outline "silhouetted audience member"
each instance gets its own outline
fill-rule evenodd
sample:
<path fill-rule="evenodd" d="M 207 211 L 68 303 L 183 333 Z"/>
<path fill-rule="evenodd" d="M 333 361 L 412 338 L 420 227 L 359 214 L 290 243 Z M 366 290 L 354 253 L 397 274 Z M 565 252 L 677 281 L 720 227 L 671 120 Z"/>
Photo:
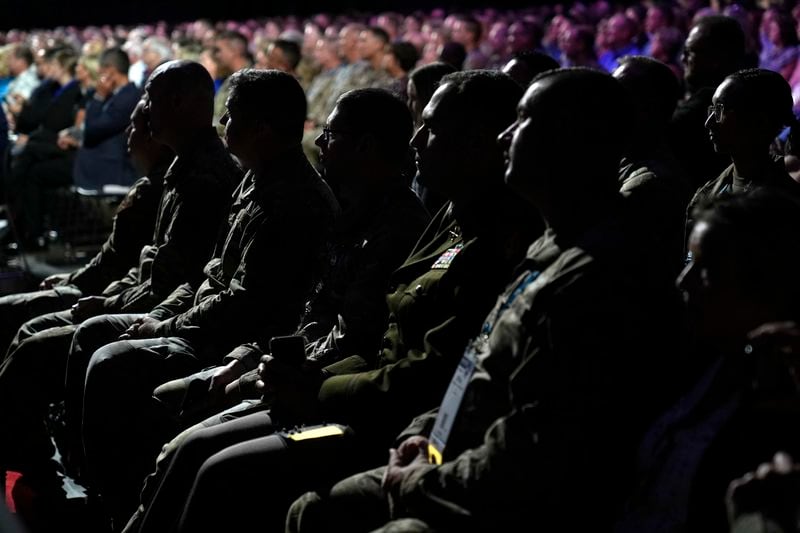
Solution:
<path fill-rule="evenodd" d="M 774 190 L 760 189 L 739 195 L 716 198 L 708 207 L 700 206 L 694 214 L 695 224 L 688 244 L 693 257 L 677 281 L 685 296 L 689 322 L 699 343 L 694 355 L 704 367 L 690 390 L 655 422 L 645 438 L 637 455 L 638 469 L 634 491 L 617 531 L 725 531 L 727 523 L 724 502 L 728 482 L 771 458 L 776 449 L 800 454 L 800 434 L 796 431 L 800 402 L 797 392 L 796 361 L 782 353 L 781 335 L 769 335 L 776 324 L 796 320 L 800 290 L 796 274 L 800 264 L 800 207 L 796 201 Z"/>
<path fill-rule="evenodd" d="M 438 61 L 446 63 L 452 66 L 457 70 L 462 70 L 463 68 L 466 57 L 466 51 L 462 44 L 452 42 L 447 42 L 442 48 L 439 54 Z"/>
<path fill-rule="evenodd" d="M 725 77 L 743 68 L 745 49 L 744 36 L 741 26 L 734 18 L 720 16 L 708 16 L 700 19 L 691 30 L 684 46 L 683 59 L 686 94 L 679 102 L 672 119 L 670 135 L 670 144 L 678 160 L 690 175 L 692 187 L 696 189 L 713 179 L 730 163 L 730 158 L 715 151 L 704 125 L 707 118 L 707 110 L 715 90 Z"/>
<path fill-rule="evenodd" d="M 54 451 L 45 423 L 49 403 L 64 399 L 65 370 L 73 335 L 77 325 L 90 317 L 107 313 L 135 313 L 148 311 L 184 283 L 197 287 L 203 276 L 203 266 L 211 255 L 221 222 L 230 204 L 230 194 L 242 175 L 210 125 L 213 104 L 213 83 L 206 70 L 196 62 L 174 61 L 157 68 L 146 85 L 145 123 L 153 139 L 172 148 L 177 155 L 166 174 L 152 243 L 141 250 L 138 268 L 121 280 L 125 287 L 112 295 L 83 296 L 70 310 L 46 314 L 27 322 L 21 326 L 0 367 L 0 404 L 17 406 L 13 409 L 0 409 L 3 426 L 8 432 L 0 445 L 0 469 L 20 471 L 43 499 L 59 497 L 61 484 L 56 465 L 51 461 Z"/>
<path fill-rule="evenodd" d="M 0 352 L 5 353 L 17 330 L 24 322 L 44 314 L 68 309 L 83 296 L 103 294 L 109 296 L 125 288 L 127 282 L 121 282 L 131 268 L 137 268 L 141 248 L 151 242 L 163 186 L 164 174 L 175 156 L 170 149 L 150 138 L 143 111 L 144 101 L 140 101 L 131 116 L 127 142 L 131 157 L 141 178 L 135 183 L 117 208 L 110 235 L 96 256 L 84 266 L 70 273 L 51 275 L 41 282 L 40 291 L 7 295 L 0 298 Z"/>
<path fill-rule="evenodd" d="M 417 128 L 422 125 L 422 113 L 436 90 L 441 79 L 445 76 L 456 71 L 455 67 L 447 63 L 435 62 L 415 69 L 410 73 L 407 90 L 408 105 Z M 429 213 L 436 213 L 447 202 L 447 198 L 421 183 L 417 172 L 412 183 L 412 187 L 420 198 Z"/>
<path fill-rule="evenodd" d="M 425 124 L 411 141 L 418 153 L 420 172 L 452 200 L 436 216 L 411 256 L 392 278 L 393 293 L 387 297 L 391 319 L 376 363 L 371 354 L 355 354 L 321 372 L 314 368 L 293 369 L 275 358 L 266 359 L 259 373 L 269 389 L 275 392 L 271 412 L 255 414 L 195 433 L 184 442 L 173 463 L 175 474 L 194 478 L 197 467 L 205 461 L 186 500 L 185 488 L 169 506 L 173 514 L 185 508 L 178 530 L 195 531 L 208 526 L 275 529 L 283 523 L 286 505 L 302 490 L 336 478 L 380 458 L 398 430 L 414 413 L 430 408 L 443 393 L 450 373 L 455 369 L 468 332 L 480 328 L 481 319 L 526 248 L 526 244 L 541 228 L 540 222 L 502 185 L 503 156 L 494 136 L 513 118 L 514 104 L 522 91 L 512 80 L 501 74 L 478 71 L 446 76 L 424 112 Z M 354 439 L 349 444 L 339 439 L 317 440 L 312 447 L 294 447 L 274 431 L 282 426 L 333 421 L 352 426 Z M 242 513 L 234 519 L 208 506 L 211 497 L 252 508 L 261 508 L 260 514 Z M 222 479 L 249 488 L 235 495 L 218 491 Z M 150 532 L 169 527 L 170 522 L 163 522 Z M 265 482 L 265 474 L 276 483 Z"/>
<path fill-rule="evenodd" d="M 668 127 L 679 96 L 679 82 L 667 65 L 649 57 L 639 56 L 628 56 L 620 59 L 620 65 L 612 74 L 630 93 L 636 112 L 632 140 L 621 162 L 620 175 L 620 191 L 630 199 L 629 208 L 635 211 L 643 237 L 653 255 L 652 272 L 660 272 L 661 281 L 671 283 L 683 267 L 684 229 L 686 207 L 692 195 L 687 174 L 678 162 L 667 142 Z M 671 315 L 676 315 L 676 310 L 671 310 Z"/>
<path fill-rule="evenodd" d="M 715 179 L 710 181 L 695 194 L 688 207 L 686 230 L 688 235 L 694 222 L 690 217 L 694 207 L 718 196 L 740 193 L 755 188 L 766 187 L 780 189 L 789 194 L 800 196 L 800 185 L 788 174 L 783 157 L 776 158 L 771 155 L 770 147 L 778 133 L 789 125 L 796 131 L 797 121 L 792 110 L 791 88 L 778 72 L 760 69 L 748 69 L 728 76 L 716 90 L 709 108 L 706 126 L 715 150 L 730 157 L 733 163 Z"/>
<path fill-rule="evenodd" d="M 305 95 L 296 78 L 276 70 L 245 70 L 232 75 L 224 120 L 226 145 L 249 171 L 234 194 L 233 204 L 214 256 L 205 267 L 203 283 L 181 286 L 147 315 L 122 315 L 98 317 L 77 333 L 69 354 L 66 407 L 80 425 L 83 440 L 88 471 L 102 492 L 117 527 L 128 519 L 136 504 L 137 489 L 162 443 L 182 429 L 167 411 L 151 400 L 153 391 L 160 384 L 222 362 L 222 357 L 242 343 L 255 341 L 267 346 L 272 336 L 292 334 L 304 313 L 305 305 L 325 267 L 325 244 L 340 207 L 335 198 L 305 157 L 300 145 L 306 113 Z M 125 333 L 124 340 L 105 345 Z"/>
<path fill-rule="evenodd" d="M 559 68 L 558 62 L 550 56 L 541 52 L 531 51 L 518 54 L 502 67 L 501 71 L 508 75 L 518 83 L 525 89 L 537 75 L 545 71 Z"/>
<path fill-rule="evenodd" d="M 549 226 L 543 237 L 532 244 L 516 275 L 468 346 L 438 412 L 421 416 L 400 436 L 401 446 L 391 450 L 388 466 L 354 476 L 319 494 L 309 493 L 294 504 L 287 521 L 288 531 L 326 531 L 332 523 L 351 531 L 371 531 L 394 519 L 417 519 L 433 530 L 525 529 L 533 520 L 544 529 L 560 528 L 572 531 L 608 529 L 625 493 L 638 438 L 661 400 L 650 389 L 653 370 L 666 362 L 654 344 L 670 335 L 647 316 L 659 295 L 646 290 L 637 249 L 629 239 L 620 210 L 623 200 L 618 193 L 617 170 L 633 118 L 625 91 L 610 75 L 587 69 L 551 70 L 535 79 L 519 106 L 518 118 L 501 137 L 510 157 L 505 182 L 541 214 Z M 574 145 L 582 147 L 581 157 L 574 156 Z M 581 512 L 575 513 L 575 502 L 580 502 Z"/>

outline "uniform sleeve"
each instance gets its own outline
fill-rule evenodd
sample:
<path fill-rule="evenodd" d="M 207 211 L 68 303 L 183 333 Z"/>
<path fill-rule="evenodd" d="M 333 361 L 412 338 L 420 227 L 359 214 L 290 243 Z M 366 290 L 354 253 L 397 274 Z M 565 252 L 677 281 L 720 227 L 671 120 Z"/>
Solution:
<path fill-rule="evenodd" d="M 214 180 L 192 179 L 193 183 L 183 187 L 166 231 L 164 243 L 158 248 L 152 261 L 149 278 L 141 284 L 107 300 L 105 305 L 107 312 L 124 313 L 147 313 L 164 300 L 177 286 L 187 283 L 198 286 L 203 277 L 203 267 L 210 258 L 217 239 L 221 224 L 230 204 L 230 191 Z"/>
<path fill-rule="evenodd" d="M 176 288 L 168 297 L 147 314 L 151 317 L 158 320 L 165 320 L 191 307 L 193 304 L 196 292 L 190 283 L 185 283 Z"/>
<path fill-rule="evenodd" d="M 585 286 L 575 291 L 581 298 L 568 297 L 548 305 L 544 334 L 537 330 L 535 342 L 514 341 L 523 350 L 519 353 L 507 352 L 503 357 L 518 356 L 521 360 L 505 385 L 511 408 L 488 427 L 482 444 L 463 452 L 439 466 L 431 466 L 405 479 L 394 503 L 396 512 L 439 521 L 443 515 L 453 516 L 490 510 L 499 522 L 517 523 L 525 517 L 551 524 L 579 502 L 586 514 L 607 513 L 620 501 L 644 424 L 656 413 L 652 409 L 657 402 L 647 391 L 640 371 L 655 361 L 643 362 L 643 356 L 655 353 L 640 341 L 636 328 L 644 329 L 641 309 L 624 309 L 625 297 L 605 290 L 593 291 Z M 595 516 L 601 524 L 606 517 Z M 603 490 L 597 490 L 599 479 Z"/>
<path fill-rule="evenodd" d="M 136 266 L 141 249 L 152 240 L 158 202 L 158 195 L 146 177 L 136 182 L 120 204 L 115 215 L 111 233 L 99 252 L 87 265 L 69 275 L 67 283 L 76 285 L 85 294 L 99 294 L 112 282 L 123 277 L 129 269 Z"/>
<path fill-rule="evenodd" d="M 412 218 L 407 216 L 397 219 L 402 225 L 395 223 L 372 237 L 353 259 L 354 266 L 352 271 L 346 274 L 346 279 L 338 283 L 341 287 L 332 287 L 326 290 L 345 290 L 340 301 L 329 302 L 324 299 L 312 303 L 310 312 L 304 317 L 304 324 L 315 322 L 336 325 L 336 329 L 328 334 L 330 327 L 325 330 L 325 341 L 316 343 L 326 349 L 325 359 L 330 361 L 353 354 L 371 354 L 379 351 L 381 339 L 388 319 L 388 310 L 386 302 L 386 292 L 391 275 L 405 260 L 427 224 L 427 216 Z"/>
<path fill-rule="evenodd" d="M 495 285 L 490 284 L 466 283 L 459 288 L 459 296 L 451 311 L 452 315 L 444 318 L 425 333 L 423 348 L 408 348 L 403 354 L 397 354 L 395 362 L 376 369 L 349 375 L 336 375 L 325 380 L 320 390 L 319 399 L 324 412 L 335 414 L 356 428 L 365 426 L 374 427 L 377 421 L 384 421 L 391 438 L 415 416 L 434 407 L 440 400 L 469 340 L 479 333 L 481 324 L 496 298 Z M 471 293 L 463 290 L 466 285 L 474 287 Z M 392 413 L 390 418 L 385 413 Z"/>
<path fill-rule="evenodd" d="M 268 341 L 272 336 L 292 333 L 299 324 L 306 301 L 321 267 L 323 245 L 326 233 L 325 226 L 333 220 L 322 221 L 321 217 L 309 215 L 309 211 L 301 206 L 279 216 L 264 218 L 253 232 L 250 241 L 244 244 L 242 259 L 227 289 L 205 299 L 187 311 L 165 322 L 161 334 L 213 340 L 220 348 L 230 349 L 246 340 Z"/>

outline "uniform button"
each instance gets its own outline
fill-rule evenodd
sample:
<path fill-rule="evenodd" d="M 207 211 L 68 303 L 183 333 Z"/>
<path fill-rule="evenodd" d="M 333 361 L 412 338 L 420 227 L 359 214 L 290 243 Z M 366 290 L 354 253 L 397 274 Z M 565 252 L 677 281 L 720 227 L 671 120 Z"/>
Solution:
<path fill-rule="evenodd" d="M 414 288 L 414 293 L 415 295 L 419 295 L 422 291 L 423 290 L 423 286 L 420 284 Z"/>

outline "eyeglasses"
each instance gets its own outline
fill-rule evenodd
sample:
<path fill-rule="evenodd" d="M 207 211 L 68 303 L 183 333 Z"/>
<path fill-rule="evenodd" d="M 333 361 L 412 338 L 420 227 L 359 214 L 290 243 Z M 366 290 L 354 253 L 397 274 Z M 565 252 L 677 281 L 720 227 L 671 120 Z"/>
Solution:
<path fill-rule="evenodd" d="M 336 130 L 332 129 L 325 125 L 322 129 L 322 141 L 326 144 L 330 143 L 332 136 L 337 135 L 352 135 L 352 132 L 349 132 L 341 130 Z"/>
<path fill-rule="evenodd" d="M 709 117 L 713 116 L 716 123 L 721 123 L 724 111 L 724 107 L 722 103 L 717 103 L 709 106 L 707 110 L 707 116 Z"/>

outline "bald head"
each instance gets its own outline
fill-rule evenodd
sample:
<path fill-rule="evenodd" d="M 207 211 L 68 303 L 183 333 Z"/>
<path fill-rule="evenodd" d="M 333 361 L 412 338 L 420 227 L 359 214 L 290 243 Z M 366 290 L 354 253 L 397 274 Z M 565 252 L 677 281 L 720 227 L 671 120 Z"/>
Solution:
<path fill-rule="evenodd" d="M 559 202 L 570 196 L 585 195 L 609 195 L 617 190 L 616 171 L 626 146 L 632 122 L 632 112 L 627 94 L 621 85 L 609 75 L 592 69 L 575 68 L 549 71 L 535 77 L 519 105 L 519 117 L 516 123 L 501 136 L 501 141 L 509 145 L 510 162 L 506 176 L 508 184 L 523 195 L 538 202 L 545 193 L 552 201 L 557 198 Z"/>
<path fill-rule="evenodd" d="M 635 56 L 627 56 L 620 59 L 619 66 L 613 73 L 613 77 L 619 81 L 627 91 L 631 94 L 639 116 L 639 121 L 660 128 L 665 128 L 670 120 L 675 109 L 679 95 L 680 87 L 678 79 L 667 65 L 651 57 Z"/>
<path fill-rule="evenodd" d="M 183 131 L 210 126 L 212 122 L 214 90 L 213 81 L 205 68 L 195 61 L 177 60 L 162 64 L 152 74 L 145 87 L 146 97 L 148 101 L 147 110 L 151 134 L 156 140 L 175 148 L 176 138 Z"/>

